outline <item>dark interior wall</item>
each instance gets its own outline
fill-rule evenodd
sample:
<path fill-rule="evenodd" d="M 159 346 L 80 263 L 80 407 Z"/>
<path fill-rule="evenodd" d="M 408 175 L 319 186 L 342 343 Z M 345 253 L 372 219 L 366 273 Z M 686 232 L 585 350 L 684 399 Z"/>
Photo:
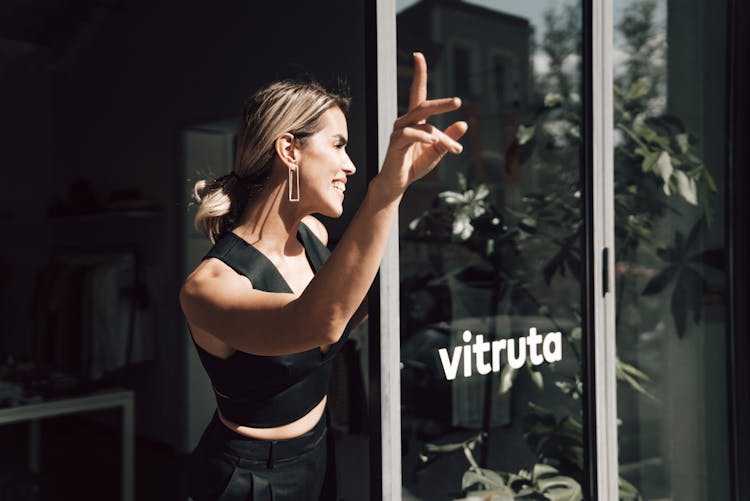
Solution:
<path fill-rule="evenodd" d="M 274 79 L 308 72 L 325 83 L 347 79 L 354 101 L 349 117 L 350 153 L 361 172 L 348 185 L 345 216 L 330 224 L 334 242 L 364 193 L 364 69 L 363 2 L 340 0 L 329 2 L 197 2 L 131 1 L 90 3 L 84 8 L 50 0 L 35 0 L 24 7 L 0 4 L 5 19 L 16 17 L 14 25 L 28 26 L 25 32 L 0 22 L 0 162 L 7 185 L 0 200 L 0 214 L 7 223 L 5 243 L 0 250 L 0 281 L 2 352 L 23 358 L 30 350 L 31 309 L 34 279 L 54 248 L 131 242 L 141 251 L 156 307 L 155 331 L 157 346 L 157 363 L 125 372 L 119 379 L 137 390 L 137 431 L 174 443 L 180 426 L 178 410 L 185 391 L 180 378 L 184 360 L 182 320 L 176 297 L 181 280 L 181 235 L 185 209 L 181 163 L 181 132 L 192 125 L 239 116 L 243 100 L 256 86 Z M 131 187 L 160 209 L 154 216 L 137 219 L 102 217 L 50 219 L 46 209 L 54 198 L 69 203 L 68 185 L 81 176 L 104 204 L 112 191 Z"/>

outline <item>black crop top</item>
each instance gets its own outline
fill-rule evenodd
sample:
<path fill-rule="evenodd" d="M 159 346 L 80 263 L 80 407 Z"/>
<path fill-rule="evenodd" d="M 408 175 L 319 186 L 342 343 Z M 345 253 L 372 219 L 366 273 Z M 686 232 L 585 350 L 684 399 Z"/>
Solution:
<path fill-rule="evenodd" d="M 318 348 L 284 356 L 260 356 L 236 350 L 229 358 L 224 359 L 211 355 L 196 344 L 197 352 L 213 386 L 218 407 L 225 418 L 237 424 L 260 428 L 278 426 L 292 422 L 304 416 L 316 406 L 328 391 L 332 358 L 342 347 L 348 336 L 351 325 L 347 326 L 342 336 L 325 354 Z M 292 291 L 278 270 L 264 254 L 232 232 L 228 232 L 219 239 L 204 258 L 218 258 L 240 274 L 248 277 L 255 289 L 268 292 L 291 293 Z M 331 253 L 306 225 L 300 223 L 298 239 L 304 247 L 309 262 L 316 273 Z"/>

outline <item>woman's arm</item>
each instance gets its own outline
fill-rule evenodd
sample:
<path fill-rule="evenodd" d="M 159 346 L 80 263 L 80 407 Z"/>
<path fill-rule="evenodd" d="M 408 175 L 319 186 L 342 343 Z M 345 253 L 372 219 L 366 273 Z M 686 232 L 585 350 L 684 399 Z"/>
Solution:
<path fill-rule="evenodd" d="M 368 304 L 369 298 L 369 294 L 365 296 L 365 297 L 353 315 L 351 319 L 351 329 L 355 329 L 364 322 L 365 322 L 368 316 L 369 310 Z"/>
<path fill-rule="evenodd" d="M 389 146 L 381 172 L 371 181 L 364 200 L 331 256 L 300 295 L 270 293 L 254 290 L 245 279 L 229 276 L 231 271 L 214 262 L 212 274 L 188 278 L 180 293 L 180 302 L 189 321 L 213 334 L 234 348 L 261 355 L 275 355 L 297 352 L 337 341 L 367 293 L 377 271 L 403 194 L 409 185 L 432 170 L 447 152 L 460 153 L 462 147 L 457 141 L 467 130 L 465 122 L 456 122 L 443 132 L 425 122 L 428 117 L 458 109 L 461 101 L 455 98 L 426 100 L 426 64 L 421 54 L 415 54 L 415 71 L 411 89 L 409 111 L 395 122 Z"/>

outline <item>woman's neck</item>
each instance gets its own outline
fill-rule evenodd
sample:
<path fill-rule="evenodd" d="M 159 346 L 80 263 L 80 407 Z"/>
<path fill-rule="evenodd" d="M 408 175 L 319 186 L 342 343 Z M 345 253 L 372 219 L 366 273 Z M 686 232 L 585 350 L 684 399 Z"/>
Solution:
<path fill-rule="evenodd" d="M 250 201 L 244 211 L 237 226 L 233 231 L 248 242 L 270 253 L 277 253 L 285 255 L 297 254 L 301 245 L 297 239 L 298 226 L 305 215 L 300 211 L 298 205 L 287 201 L 285 183 L 278 183 L 263 190 L 255 199 Z"/>

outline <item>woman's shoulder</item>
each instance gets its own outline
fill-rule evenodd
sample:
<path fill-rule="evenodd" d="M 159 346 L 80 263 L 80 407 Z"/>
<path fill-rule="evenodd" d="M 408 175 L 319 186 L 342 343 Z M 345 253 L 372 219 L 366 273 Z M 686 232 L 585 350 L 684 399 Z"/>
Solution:
<path fill-rule="evenodd" d="M 326 245 L 328 244 L 328 233 L 326 228 L 324 224 L 318 219 L 315 216 L 310 215 L 303 217 L 302 221 L 323 244 Z"/>
<path fill-rule="evenodd" d="M 249 279 L 239 274 L 224 262 L 216 258 L 210 257 L 201 261 L 193 271 L 184 281 L 180 291 L 181 295 L 188 295 L 194 297 L 199 297 L 203 295 L 209 295 L 220 283 L 222 287 L 229 285 L 240 287 L 244 287 L 253 288 Z"/>

